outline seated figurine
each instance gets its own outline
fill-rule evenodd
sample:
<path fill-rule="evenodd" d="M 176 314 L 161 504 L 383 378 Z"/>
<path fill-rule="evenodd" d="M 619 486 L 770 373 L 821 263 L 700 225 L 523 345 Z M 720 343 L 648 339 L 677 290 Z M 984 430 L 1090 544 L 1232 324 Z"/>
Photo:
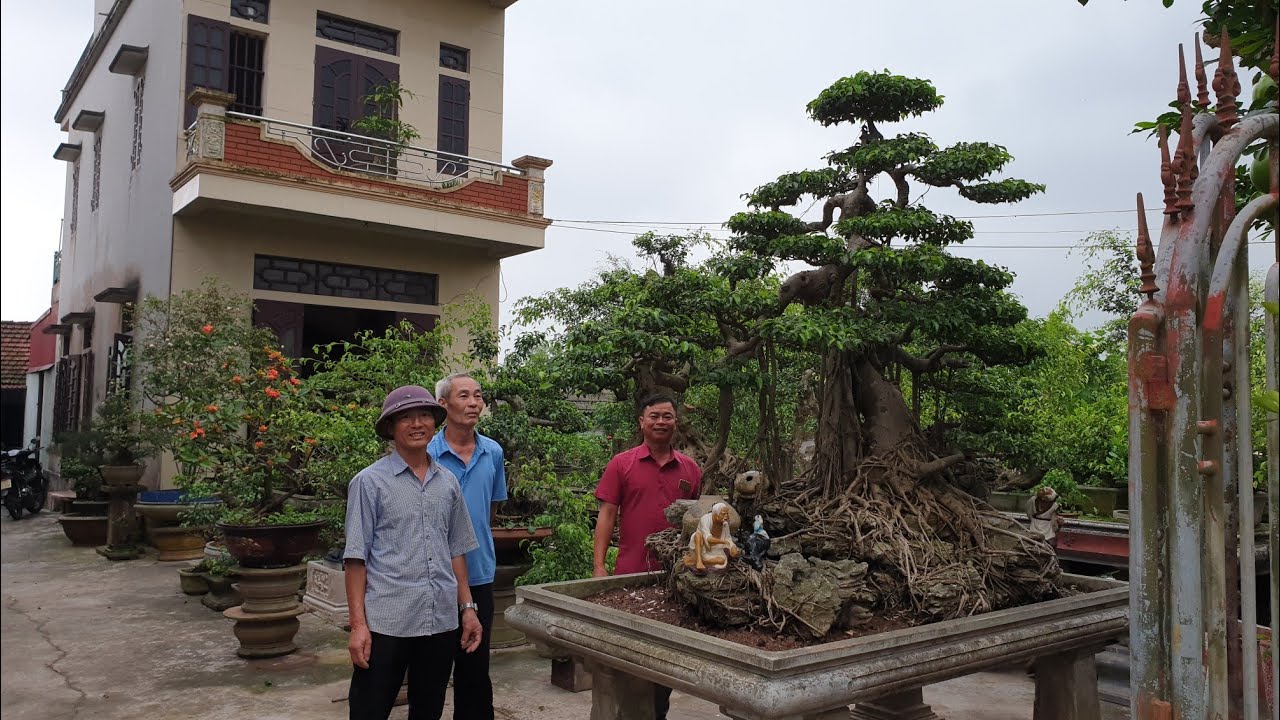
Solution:
<path fill-rule="evenodd" d="M 684 558 L 684 565 L 697 573 L 705 572 L 708 568 L 721 569 L 726 567 L 729 559 L 738 557 L 740 551 L 732 539 L 729 522 L 730 518 L 729 508 L 727 504 L 721 502 L 715 504 L 710 512 L 706 514 L 700 519 L 697 530 L 690 536 L 689 549 Z"/>

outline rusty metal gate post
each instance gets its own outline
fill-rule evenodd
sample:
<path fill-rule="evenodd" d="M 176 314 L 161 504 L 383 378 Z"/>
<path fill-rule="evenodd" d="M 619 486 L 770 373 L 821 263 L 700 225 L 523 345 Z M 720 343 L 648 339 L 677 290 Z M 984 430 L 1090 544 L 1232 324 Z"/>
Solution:
<path fill-rule="evenodd" d="M 1132 665 L 1132 716 L 1137 720 L 1258 720 L 1255 557 L 1247 235 L 1257 220 L 1276 217 L 1280 126 L 1275 105 L 1240 118 L 1236 98 L 1240 92 L 1229 38 L 1224 30 L 1212 83 L 1216 103 L 1210 113 L 1208 82 L 1197 36 L 1194 69 L 1198 93 L 1194 103 L 1181 45 L 1177 98 L 1182 120 L 1172 155 L 1166 131 L 1160 131 L 1164 216 L 1158 256 L 1153 248 L 1142 197 L 1138 196 L 1139 227 L 1137 249 L 1144 299 L 1129 323 L 1130 629 Z M 1264 138 L 1270 145 L 1271 189 L 1236 212 L 1235 166 L 1246 147 Z M 1274 643 L 1280 602 L 1276 589 L 1280 492 L 1277 422 L 1272 418 L 1266 434 L 1270 516 L 1271 610 Z M 1276 320 L 1266 320 L 1267 381 L 1276 386 Z M 1266 296 L 1275 301 L 1280 283 L 1280 241 L 1267 280 Z M 1274 56 L 1269 71 L 1275 79 L 1280 64 Z M 1272 678 L 1278 673 L 1273 653 Z"/>

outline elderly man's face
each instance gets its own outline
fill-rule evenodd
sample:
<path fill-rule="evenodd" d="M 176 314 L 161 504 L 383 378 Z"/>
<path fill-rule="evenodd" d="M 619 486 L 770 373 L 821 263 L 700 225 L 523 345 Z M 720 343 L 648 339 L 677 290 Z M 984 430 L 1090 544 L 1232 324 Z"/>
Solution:
<path fill-rule="evenodd" d="M 448 396 L 441 401 L 447 412 L 447 421 L 450 425 L 473 428 L 476 424 L 485 406 L 484 396 L 479 383 L 471 378 L 456 378 L 452 382 Z"/>

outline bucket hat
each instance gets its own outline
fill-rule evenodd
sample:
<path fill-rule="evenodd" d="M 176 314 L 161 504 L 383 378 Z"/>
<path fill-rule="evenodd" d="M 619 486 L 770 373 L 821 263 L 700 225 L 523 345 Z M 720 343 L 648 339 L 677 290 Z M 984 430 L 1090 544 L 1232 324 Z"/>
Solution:
<path fill-rule="evenodd" d="M 446 410 L 436 401 L 431 393 L 422 386 L 414 385 L 410 385 L 397 388 L 389 393 L 384 402 L 382 412 L 375 426 L 375 430 L 379 437 L 385 440 L 390 440 L 392 436 L 389 430 L 390 421 L 395 414 L 407 410 L 417 408 L 425 408 L 430 410 L 435 419 L 437 428 L 443 423 L 447 415 Z"/>

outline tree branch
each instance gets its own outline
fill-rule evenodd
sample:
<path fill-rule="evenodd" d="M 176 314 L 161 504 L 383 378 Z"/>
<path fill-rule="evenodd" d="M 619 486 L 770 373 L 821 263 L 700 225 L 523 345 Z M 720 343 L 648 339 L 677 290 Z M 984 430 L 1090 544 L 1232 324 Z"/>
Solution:
<path fill-rule="evenodd" d="M 955 453 L 955 454 L 928 462 L 915 464 L 914 472 L 918 480 L 939 473 L 948 468 L 964 460 L 966 456 L 964 453 Z"/>

